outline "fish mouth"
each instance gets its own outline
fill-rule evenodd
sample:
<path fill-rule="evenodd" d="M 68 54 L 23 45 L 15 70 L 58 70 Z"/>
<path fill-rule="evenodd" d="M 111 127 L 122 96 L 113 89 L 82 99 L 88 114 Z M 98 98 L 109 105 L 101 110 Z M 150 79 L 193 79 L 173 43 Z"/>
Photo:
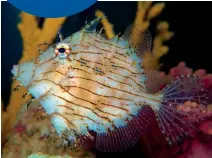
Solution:
<path fill-rule="evenodd" d="M 18 65 L 14 65 L 12 71 L 11 69 L 11 73 L 15 76 L 17 76 L 18 72 Z"/>

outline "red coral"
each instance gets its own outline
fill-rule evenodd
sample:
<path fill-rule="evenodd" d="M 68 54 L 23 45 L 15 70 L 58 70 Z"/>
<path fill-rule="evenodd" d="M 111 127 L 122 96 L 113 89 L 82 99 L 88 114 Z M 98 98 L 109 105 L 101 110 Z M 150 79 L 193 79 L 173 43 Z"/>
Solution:
<path fill-rule="evenodd" d="M 212 152 L 210 148 L 209 148 L 200 141 L 196 139 L 192 139 L 194 140 L 191 140 L 190 145 L 188 148 L 188 150 L 184 151 L 182 155 L 181 153 L 178 157 L 177 155 L 177 158 L 211 158 L 212 156 Z"/>
<path fill-rule="evenodd" d="M 187 113 L 187 117 L 186 119 L 190 122 L 198 122 L 206 119 L 212 117 L 212 108 L 208 107 L 204 107 L 194 102 L 188 102 L 190 101 L 186 102 L 181 106 L 178 106 L 178 110 L 183 111 L 181 112 L 185 112 Z"/>
<path fill-rule="evenodd" d="M 20 133 L 24 132 L 26 129 L 25 125 L 20 121 L 19 120 L 17 124 L 16 124 L 14 128 L 15 130 L 15 132 Z"/>
<path fill-rule="evenodd" d="M 212 74 L 207 74 L 207 72 L 203 69 L 199 69 L 195 71 L 194 71 L 190 68 L 187 67 L 185 63 L 186 62 L 180 62 L 177 66 L 170 69 L 169 74 L 170 75 L 168 75 L 171 79 L 176 77 L 179 76 L 188 74 L 192 74 L 200 77 L 202 81 L 203 82 L 206 89 L 211 90 L 212 90 Z"/>
<path fill-rule="evenodd" d="M 212 153 L 211 149 L 212 147 L 212 122 L 211 118 L 212 114 L 212 108 L 210 107 L 209 107 L 205 109 L 196 103 L 186 102 L 180 109 L 180 110 L 185 111 L 196 114 L 193 118 L 197 118 L 196 119 L 196 123 L 199 119 L 205 120 L 197 126 L 200 132 L 193 138 L 189 140 L 185 141 L 181 147 L 182 148 L 181 150 L 185 152 L 180 152 L 182 153 L 178 155 L 178 158 L 210 158 L 212 157 Z M 190 144 L 186 150 L 182 150 L 183 148 L 185 145 L 186 144 Z M 196 113 L 192 110 L 197 109 Z M 191 120 L 194 122 L 195 120 Z"/>
<path fill-rule="evenodd" d="M 158 142 L 153 139 L 156 138 L 161 137 L 161 132 L 154 128 L 154 133 L 148 133 L 147 137 L 151 148 L 151 152 L 150 156 L 156 158 L 165 158 L 169 157 L 186 158 L 211 158 L 212 156 L 212 105 L 205 108 L 196 103 L 187 102 L 182 106 L 180 106 L 178 110 L 181 110 L 188 113 L 186 120 L 196 123 L 196 127 L 199 129 L 199 133 L 195 135 L 195 137 L 185 140 L 181 145 L 170 147 L 165 146 L 162 139 L 158 146 Z M 193 74 L 199 76 L 201 81 L 208 92 L 209 102 L 212 102 L 212 74 L 207 74 L 207 72 L 203 69 L 196 70 L 195 72 L 190 68 L 186 66 L 185 62 L 180 62 L 176 67 L 172 68 L 167 76 L 162 74 L 161 72 L 155 72 L 150 75 L 154 80 L 151 79 L 147 80 L 149 85 L 151 85 L 151 90 L 155 91 L 159 91 L 160 88 L 164 87 L 164 83 L 166 84 L 174 78 L 178 76 L 189 74 L 191 75 Z M 156 75 L 156 80 L 155 78 Z"/>
<path fill-rule="evenodd" d="M 168 82 L 166 80 L 166 74 L 164 72 L 160 72 L 155 70 L 146 70 L 147 79 L 146 84 L 148 91 L 152 93 L 156 93 L 157 92 L 161 89 L 167 84 L 164 83 Z"/>
<path fill-rule="evenodd" d="M 175 77 L 183 75 L 192 74 L 193 70 L 192 72 L 192 69 L 188 68 L 185 63 L 186 62 L 181 62 L 176 66 L 178 67 L 171 68 L 169 74 L 173 77 Z"/>
<path fill-rule="evenodd" d="M 181 147 L 181 153 L 178 154 L 177 158 L 211 158 L 212 156 L 212 131 L 212 120 L 210 120 L 203 122 L 199 127 L 199 128 L 201 132 L 195 138 L 185 141 Z M 183 148 L 184 145 L 185 147 L 185 144 L 188 144 L 187 149 Z"/>

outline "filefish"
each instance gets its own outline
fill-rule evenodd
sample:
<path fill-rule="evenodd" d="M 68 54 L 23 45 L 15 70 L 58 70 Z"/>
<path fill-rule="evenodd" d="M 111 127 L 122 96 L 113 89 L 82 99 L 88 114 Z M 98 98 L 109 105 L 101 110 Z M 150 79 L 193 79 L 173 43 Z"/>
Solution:
<path fill-rule="evenodd" d="M 158 126 L 169 144 L 175 143 L 181 138 L 196 130 L 193 125 L 184 119 L 187 114 L 179 111 L 177 107 L 181 106 L 185 101 L 194 101 L 204 106 L 206 103 L 206 94 L 197 76 L 185 75 L 177 78 L 159 92 L 154 94 L 148 92 L 146 82 L 146 76 L 145 69 L 142 65 L 144 60 L 144 56 L 146 52 L 151 52 L 151 36 L 148 32 L 141 29 L 135 25 L 130 25 L 123 34 L 122 36 L 118 35 L 111 39 L 107 39 L 101 35 L 101 31 L 97 31 L 96 26 L 102 18 L 97 18 L 87 24 L 79 31 L 64 39 L 60 36 L 60 41 L 54 44 L 44 51 L 37 58 L 13 66 L 12 73 L 22 86 L 26 87 L 28 94 L 33 95 L 34 100 L 38 100 L 48 116 L 50 117 L 51 123 L 57 134 L 64 142 L 64 144 L 75 144 L 82 136 L 93 140 L 93 136 L 89 133 L 92 131 L 96 133 L 95 143 L 98 150 L 105 152 L 114 152 L 123 151 L 135 145 L 141 136 L 151 125 L 151 113 L 153 112 L 157 121 Z M 135 39 L 141 39 L 135 45 Z"/>

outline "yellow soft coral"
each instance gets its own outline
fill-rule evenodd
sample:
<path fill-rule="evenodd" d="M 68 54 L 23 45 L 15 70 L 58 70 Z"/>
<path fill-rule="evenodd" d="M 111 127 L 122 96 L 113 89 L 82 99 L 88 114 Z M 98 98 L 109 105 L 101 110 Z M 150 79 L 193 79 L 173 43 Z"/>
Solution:
<path fill-rule="evenodd" d="M 148 1 L 144 2 L 145 1 L 140 1 L 139 3 L 138 1 L 137 7 L 136 18 L 135 16 L 134 24 L 138 26 L 142 27 L 142 29 L 147 29 L 149 26 L 149 20 L 151 19 L 146 20 L 146 14 L 148 10 L 152 3 L 153 2 Z"/>
<path fill-rule="evenodd" d="M 38 54 L 37 44 L 43 43 L 44 41 L 50 44 L 52 43 L 59 29 L 64 22 L 66 18 L 47 18 L 44 22 L 43 27 L 41 30 L 38 26 L 38 24 L 35 16 L 23 12 L 19 15 L 22 21 L 18 24 L 18 28 L 21 34 L 23 41 L 23 50 L 22 57 L 19 62 L 20 63 L 24 61 L 29 60 L 39 55 Z M 4 135 L 10 131 L 12 126 L 14 125 L 16 117 L 16 115 L 21 105 L 23 105 L 28 100 L 22 99 L 22 95 L 26 93 L 26 89 L 21 87 L 18 93 L 16 92 L 12 92 L 10 99 L 9 105 L 7 106 L 6 113 L 3 114 L 11 117 L 4 117 L 4 122 L 7 122 L 7 126 L 4 126 Z M 12 84 L 12 89 L 19 84 L 15 80 Z M 30 97 L 26 98 L 29 99 Z"/>
<path fill-rule="evenodd" d="M 153 47 L 152 52 L 146 52 L 144 58 L 145 58 L 144 62 L 144 66 L 149 69 L 156 69 L 160 68 L 160 66 L 159 59 L 168 52 L 169 48 L 168 46 L 164 46 L 163 43 L 168 40 L 173 36 L 173 32 L 168 31 L 169 27 L 169 26 L 167 22 L 160 22 L 157 26 L 158 33 L 154 39 L 153 42 Z M 137 27 L 133 31 L 139 31 L 138 28 L 139 28 L 143 31 L 147 30 L 149 27 L 150 23 L 153 18 L 155 18 L 161 13 L 165 6 L 165 3 L 157 3 L 153 4 L 152 2 L 148 1 L 139 1 L 137 4 L 137 9 L 136 16 L 134 22 L 134 26 L 139 26 Z M 102 21 L 103 26 L 104 26 L 107 38 L 113 38 L 115 34 L 113 30 L 113 25 L 109 22 L 107 18 L 104 18 Z M 139 38 L 139 36 L 133 36 L 133 43 L 135 46 L 140 43 L 142 39 Z M 96 17 L 100 17 L 104 16 L 104 12 L 97 10 L 96 13 Z M 136 34 L 136 32 L 131 33 Z"/>
<path fill-rule="evenodd" d="M 173 32 L 168 31 L 169 27 L 169 26 L 167 22 L 161 22 L 157 25 L 157 29 L 158 33 L 154 39 L 153 40 L 153 47 L 152 52 L 146 52 L 146 54 L 144 62 L 144 67 L 151 69 L 157 69 L 160 67 L 159 60 L 161 57 L 167 53 L 169 49 L 168 46 L 164 46 L 163 43 L 168 40 L 173 36 Z M 136 26 L 140 26 L 142 30 L 147 30 L 150 24 L 150 21 L 161 13 L 165 6 L 165 3 L 156 3 L 152 5 L 152 2 L 146 2 L 140 1 L 139 3 L 138 1 L 136 17 L 134 23 Z M 135 43 L 141 39 L 133 39 Z"/>
<path fill-rule="evenodd" d="M 151 53 L 147 53 L 146 55 L 147 60 L 148 59 L 144 64 L 145 67 L 152 69 L 156 69 L 160 68 L 161 64 L 159 63 L 159 59 L 164 55 L 168 53 L 169 49 L 169 47 L 165 45 L 163 45 L 163 43 L 169 40 L 173 37 L 174 33 L 169 31 L 169 25 L 168 23 L 163 21 L 164 22 L 160 22 L 157 26 L 157 34 L 154 39 L 153 42 L 153 48 Z"/>

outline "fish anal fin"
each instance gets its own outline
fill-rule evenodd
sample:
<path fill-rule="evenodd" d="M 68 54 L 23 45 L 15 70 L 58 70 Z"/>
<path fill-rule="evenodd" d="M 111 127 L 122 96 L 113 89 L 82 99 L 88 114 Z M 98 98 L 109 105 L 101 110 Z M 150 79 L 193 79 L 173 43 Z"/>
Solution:
<path fill-rule="evenodd" d="M 152 110 L 148 106 L 144 106 L 139 112 L 138 115 L 133 118 L 127 122 L 127 125 L 117 128 L 114 130 L 107 133 L 105 133 L 97 134 L 96 141 L 96 148 L 101 151 L 104 152 L 120 152 L 125 151 L 135 146 L 138 142 L 142 135 L 149 129 L 151 122 L 149 118 L 153 118 L 154 114 Z"/>

